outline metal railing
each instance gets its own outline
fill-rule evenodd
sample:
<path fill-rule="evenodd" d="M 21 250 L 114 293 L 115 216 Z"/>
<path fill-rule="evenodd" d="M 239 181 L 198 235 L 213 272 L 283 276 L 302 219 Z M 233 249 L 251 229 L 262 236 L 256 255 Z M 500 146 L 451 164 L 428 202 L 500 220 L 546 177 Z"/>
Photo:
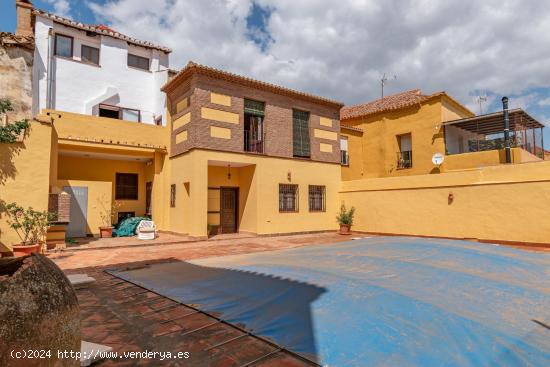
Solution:
<path fill-rule="evenodd" d="M 265 153 L 265 134 L 262 136 L 257 136 L 259 135 L 248 130 L 244 130 L 244 151 L 247 152 L 259 153 L 261 154 Z"/>
<path fill-rule="evenodd" d="M 400 169 L 412 168 L 412 151 L 403 151 L 397 153 L 397 168 Z"/>
<path fill-rule="evenodd" d="M 349 165 L 349 156 L 348 151 L 342 150 L 340 152 L 341 165 Z"/>

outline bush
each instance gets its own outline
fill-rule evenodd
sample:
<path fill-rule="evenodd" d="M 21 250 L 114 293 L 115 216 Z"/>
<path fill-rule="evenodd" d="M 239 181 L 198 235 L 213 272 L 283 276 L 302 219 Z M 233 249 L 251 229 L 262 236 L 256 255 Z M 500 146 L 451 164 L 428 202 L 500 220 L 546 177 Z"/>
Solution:
<path fill-rule="evenodd" d="M 340 225 L 350 225 L 350 227 L 353 223 L 353 220 L 355 209 L 356 208 L 352 207 L 348 210 L 346 208 L 345 204 L 342 204 L 340 208 L 340 212 L 339 213 L 336 217 L 337 221 Z"/>
<path fill-rule="evenodd" d="M 21 245 L 33 245 L 39 243 L 43 243 L 45 240 L 48 227 L 52 221 L 56 220 L 55 214 L 44 211 L 38 211 L 34 210 L 30 207 L 25 209 L 15 203 L 3 204 L 2 202 L 3 209 L 7 214 L 9 218 L 8 223 L 12 229 L 16 231 L 21 240 Z"/>
<path fill-rule="evenodd" d="M 30 126 L 28 120 L 21 120 L 11 123 L 7 124 L 6 126 L 0 126 L 0 143 L 15 143 L 20 134 Z M 14 111 L 11 102 L 7 99 L 0 99 L 0 116 L 5 114 L 10 111 Z"/>

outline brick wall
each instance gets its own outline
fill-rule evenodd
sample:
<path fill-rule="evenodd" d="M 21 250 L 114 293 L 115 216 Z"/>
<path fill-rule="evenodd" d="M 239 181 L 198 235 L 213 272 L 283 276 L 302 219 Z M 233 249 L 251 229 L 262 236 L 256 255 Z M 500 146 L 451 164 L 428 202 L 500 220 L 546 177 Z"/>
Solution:
<path fill-rule="evenodd" d="M 70 207 L 71 195 L 64 192 L 58 194 L 49 194 L 48 212 L 57 214 L 57 222 L 62 223 L 68 223 L 70 220 Z"/>
<path fill-rule="evenodd" d="M 338 108 L 322 104 L 318 104 L 304 98 L 295 98 L 201 75 L 195 75 L 169 94 L 169 108 L 171 109 L 173 121 L 186 113 L 191 112 L 191 122 L 173 131 L 170 155 L 174 156 L 185 152 L 193 148 L 200 148 L 234 152 L 244 152 L 244 98 L 265 102 L 265 115 L 264 122 L 266 138 L 265 143 L 265 155 L 280 157 L 293 158 L 293 128 L 292 109 L 298 109 L 310 112 L 310 124 L 311 160 L 338 163 L 340 159 L 339 140 L 339 112 Z M 202 107 L 238 114 L 240 123 L 236 124 L 204 119 L 200 116 Z M 223 139 L 211 137 L 210 132 L 211 125 L 231 130 L 231 139 Z M 210 102 L 210 92 L 228 95 L 231 99 L 231 106 L 226 106 Z M 320 139 L 313 135 L 316 128 L 336 133 L 337 140 Z M 176 114 L 175 107 L 178 102 L 190 96 L 190 106 Z M 189 133 L 186 141 L 176 144 L 176 135 L 185 130 Z M 320 151 L 320 143 L 332 145 L 332 153 L 325 153 Z M 319 123 L 321 117 L 333 120 L 332 127 L 323 126 Z"/>

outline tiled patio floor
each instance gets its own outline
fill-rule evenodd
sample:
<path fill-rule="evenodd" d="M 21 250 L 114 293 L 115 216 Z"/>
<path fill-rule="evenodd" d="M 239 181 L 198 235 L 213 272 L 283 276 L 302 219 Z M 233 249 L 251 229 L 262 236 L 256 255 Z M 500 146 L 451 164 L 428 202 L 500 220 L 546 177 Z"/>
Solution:
<path fill-rule="evenodd" d="M 343 236 L 334 232 L 326 233 L 294 235 L 287 236 L 238 238 L 188 242 L 159 245 L 116 247 L 95 248 L 84 251 L 67 249 L 60 252 L 51 252 L 47 255 L 63 269 L 70 269 L 109 265 L 147 260 L 164 259 L 172 259 L 185 260 L 205 257 L 220 256 L 283 249 L 313 244 L 317 244 L 341 242 L 350 240 L 353 236 Z M 122 237 L 117 240 L 124 240 Z"/>
<path fill-rule="evenodd" d="M 83 289 L 76 290 L 80 307 L 82 340 L 107 345 L 120 355 L 125 352 L 168 352 L 172 353 L 189 352 L 189 358 L 162 360 L 158 358 L 140 359 L 112 358 L 97 362 L 97 366 L 239 366 L 272 367 L 279 366 L 298 367 L 315 365 L 256 337 L 187 306 L 155 294 L 105 273 L 102 268 L 86 268 L 67 272 L 72 273 L 84 272 L 95 278 L 96 282 Z M 135 262 L 125 266 L 137 266 Z"/>

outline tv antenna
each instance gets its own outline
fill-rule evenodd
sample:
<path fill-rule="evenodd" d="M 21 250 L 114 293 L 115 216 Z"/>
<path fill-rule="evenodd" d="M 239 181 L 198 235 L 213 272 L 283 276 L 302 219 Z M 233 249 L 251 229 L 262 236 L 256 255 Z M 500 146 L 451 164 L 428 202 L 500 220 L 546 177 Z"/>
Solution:
<path fill-rule="evenodd" d="M 390 79 L 386 76 L 386 73 L 384 73 L 381 79 L 381 99 L 385 98 L 384 97 L 384 88 L 386 84 L 387 84 L 389 80 L 395 80 L 397 79 L 397 76 L 395 75 Z"/>
<path fill-rule="evenodd" d="M 481 92 L 479 96 L 477 96 L 476 101 L 479 105 L 479 115 L 482 115 L 483 113 L 483 107 L 482 105 L 485 101 L 486 103 L 488 99 L 486 95 L 481 95 Z"/>

